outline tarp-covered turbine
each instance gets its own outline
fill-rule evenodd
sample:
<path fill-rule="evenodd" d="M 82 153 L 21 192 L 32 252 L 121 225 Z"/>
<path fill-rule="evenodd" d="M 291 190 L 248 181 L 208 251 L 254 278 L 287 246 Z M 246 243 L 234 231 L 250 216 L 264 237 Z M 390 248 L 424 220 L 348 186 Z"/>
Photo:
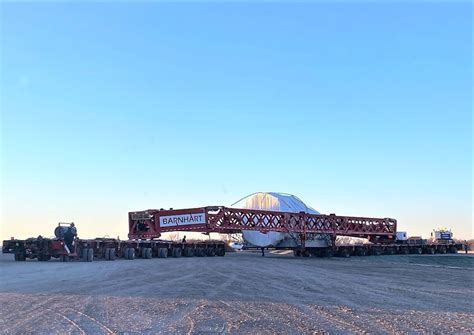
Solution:
<path fill-rule="evenodd" d="M 257 192 L 245 197 L 231 205 L 231 207 L 238 208 L 264 210 L 288 212 L 303 212 L 311 214 L 319 214 L 319 212 L 308 206 L 296 196 L 289 194 L 273 192 Z M 274 246 L 284 239 L 287 234 L 279 232 L 272 232 L 264 233 L 256 231 L 243 230 L 242 233 L 245 240 L 255 246 L 261 247 Z"/>

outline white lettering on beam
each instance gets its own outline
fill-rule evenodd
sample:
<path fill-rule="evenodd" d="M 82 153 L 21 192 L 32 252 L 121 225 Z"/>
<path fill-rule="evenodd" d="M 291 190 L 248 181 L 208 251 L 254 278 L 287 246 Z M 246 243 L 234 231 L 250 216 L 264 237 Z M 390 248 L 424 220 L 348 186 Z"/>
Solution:
<path fill-rule="evenodd" d="M 203 213 L 197 213 L 195 214 L 174 215 L 168 216 L 161 216 L 160 219 L 160 226 L 162 227 L 166 227 L 186 225 L 200 224 L 204 224 L 206 223 L 205 218 L 205 214 Z"/>

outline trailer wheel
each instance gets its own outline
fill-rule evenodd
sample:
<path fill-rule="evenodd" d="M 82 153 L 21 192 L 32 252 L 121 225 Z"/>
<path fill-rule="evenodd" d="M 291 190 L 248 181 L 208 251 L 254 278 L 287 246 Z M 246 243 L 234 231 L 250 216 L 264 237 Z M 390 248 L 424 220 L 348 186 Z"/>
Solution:
<path fill-rule="evenodd" d="M 151 259 L 152 257 L 152 249 L 150 248 L 146 248 L 145 255 L 145 259 Z"/>
<path fill-rule="evenodd" d="M 195 256 L 200 257 L 206 256 L 205 255 L 205 250 L 202 248 L 197 248 L 195 251 Z"/>
<path fill-rule="evenodd" d="M 133 248 L 127 248 L 125 253 L 126 255 L 126 259 L 130 260 L 134 260 L 135 256 L 135 249 Z"/>
<path fill-rule="evenodd" d="M 143 248 L 142 251 L 142 258 L 145 259 L 150 259 L 152 254 L 151 248 Z"/>
<path fill-rule="evenodd" d="M 124 255 L 123 255 L 125 259 L 131 260 L 135 259 L 135 249 L 131 248 L 125 248 Z"/>
<path fill-rule="evenodd" d="M 194 254 L 193 249 L 188 247 L 186 247 L 183 251 L 184 256 L 187 257 L 192 257 Z"/>
<path fill-rule="evenodd" d="M 48 261 L 52 258 L 51 257 L 50 255 L 40 254 L 38 256 L 38 261 Z"/>
<path fill-rule="evenodd" d="M 81 257 L 83 261 L 88 262 L 88 252 L 89 248 L 84 248 L 82 251 L 82 255 Z M 62 260 L 61 256 L 62 257 L 61 255 L 60 260 Z"/>
<path fill-rule="evenodd" d="M 388 255 L 392 255 L 396 252 L 395 251 L 393 247 L 387 247 L 385 251 L 386 254 Z"/>
<path fill-rule="evenodd" d="M 217 256 L 222 257 L 223 255 L 224 257 L 226 252 L 224 247 L 220 248 L 219 248 L 217 252 Z"/>
<path fill-rule="evenodd" d="M 215 249 L 213 248 L 209 248 L 208 250 L 207 248 L 206 255 L 210 257 L 216 256 L 215 255 Z"/>
<path fill-rule="evenodd" d="M 438 249 L 438 253 L 442 254 L 446 254 L 446 248 L 445 247 L 441 247 Z"/>
<path fill-rule="evenodd" d="M 69 262 L 69 256 L 67 255 L 61 255 L 60 257 L 60 261 L 63 262 Z"/>
<path fill-rule="evenodd" d="M 323 249 L 322 256 L 327 257 L 332 257 L 334 256 L 334 252 L 332 248 L 333 247 L 330 247 L 326 248 L 326 250 L 324 250 Z"/>
<path fill-rule="evenodd" d="M 94 257 L 94 249 L 90 248 L 88 248 L 87 251 L 87 262 L 92 262 Z"/>
<path fill-rule="evenodd" d="M 125 248 L 123 253 L 123 257 L 124 259 L 128 259 L 128 252 L 129 248 Z"/>
<path fill-rule="evenodd" d="M 366 256 L 366 249 L 363 247 L 357 247 L 355 251 L 355 255 L 360 256 Z"/>
<path fill-rule="evenodd" d="M 115 249 L 113 248 L 106 248 L 105 251 L 105 260 L 109 260 L 110 261 L 115 260 Z"/>
<path fill-rule="evenodd" d="M 378 256 L 382 254 L 380 253 L 382 253 L 380 248 L 378 247 L 373 247 L 371 251 L 371 255 Z"/>
<path fill-rule="evenodd" d="M 350 253 L 348 249 L 347 248 L 343 248 L 339 250 L 338 255 L 340 257 L 348 258 L 350 257 Z"/>
<path fill-rule="evenodd" d="M 172 251 L 172 256 L 176 258 L 181 257 L 182 253 L 182 252 L 181 248 L 173 248 Z"/>
<path fill-rule="evenodd" d="M 409 252 L 409 248 L 407 247 L 402 247 L 399 249 L 399 253 L 402 254 L 408 254 Z"/>
<path fill-rule="evenodd" d="M 14 257 L 15 261 L 25 261 L 26 259 L 26 254 L 22 253 L 23 254 L 14 254 Z"/>
<path fill-rule="evenodd" d="M 109 251 L 109 260 L 113 261 L 114 259 L 115 261 L 116 257 L 115 248 L 110 248 Z"/>
<path fill-rule="evenodd" d="M 433 254 L 435 253 L 435 249 L 431 247 L 429 247 L 425 249 L 425 253 L 428 254 Z"/>
<path fill-rule="evenodd" d="M 168 249 L 166 248 L 160 248 L 159 251 L 159 257 L 162 258 L 167 258 L 168 256 Z"/>
<path fill-rule="evenodd" d="M 418 247 L 413 250 L 414 252 L 414 254 L 422 254 L 422 248 L 420 247 Z"/>

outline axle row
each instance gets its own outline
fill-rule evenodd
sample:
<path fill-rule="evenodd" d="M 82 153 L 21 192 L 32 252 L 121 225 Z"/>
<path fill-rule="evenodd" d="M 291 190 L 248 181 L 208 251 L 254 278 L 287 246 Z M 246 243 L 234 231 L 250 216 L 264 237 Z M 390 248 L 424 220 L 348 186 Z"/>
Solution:
<path fill-rule="evenodd" d="M 411 254 L 435 254 L 457 253 L 459 249 L 459 246 L 455 244 L 448 245 L 436 244 L 431 245 L 422 245 L 418 246 L 404 245 L 366 245 L 344 246 L 317 248 L 307 248 L 303 250 L 297 249 L 294 250 L 294 255 L 298 257 L 307 257 L 311 256 L 318 257 L 330 257 L 334 256 L 341 257 L 379 255 Z"/>
<path fill-rule="evenodd" d="M 71 260 L 81 260 L 90 262 L 94 260 L 103 260 L 112 261 L 118 258 L 129 260 L 137 258 L 149 259 L 153 258 L 184 257 L 224 256 L 226 251 L 224 242 L 218 241 L 210 241 L 190 243 L 186 242 L 180 243 L 169 241 L 122 241 L 111 239 L 76 240 L 74 244 L 69 247 L 62 241 L 40 238 L 42 239 L 12 240 L 3 245 L 3 253 L 14 253 L 16 261 L 24 261 L 27 259 L 36 259 L 39 261 L 48 261 L 52 258 L 57 258 L 64 262 Z"/>

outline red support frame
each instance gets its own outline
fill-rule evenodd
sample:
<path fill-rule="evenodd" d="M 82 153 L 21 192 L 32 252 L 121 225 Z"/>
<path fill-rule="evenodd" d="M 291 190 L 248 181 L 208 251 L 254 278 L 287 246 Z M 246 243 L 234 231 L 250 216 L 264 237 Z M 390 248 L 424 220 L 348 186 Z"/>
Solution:
<path fill-rule="evenodd" d="M 326 234 L 337 236 L 346 236 L 376 238 L 380 237 L 391 238 L 395 237 L 397 220 L 389 218 L 373 218 L 330 215 L 318 215 L 314 214 L 245 209 L 231 208 L 220 206 L 205 207 L 173 210 L 159 210 L 153 209 L 129 213 L 129 239 L 148 239 L 160 237 L 163 232 L 183 231 L 227 233 L 236 233 L 245 230 L 253 230 L 263 232 L 270 232 L 270 231 L 305 234 L 309 233 Z"/>

